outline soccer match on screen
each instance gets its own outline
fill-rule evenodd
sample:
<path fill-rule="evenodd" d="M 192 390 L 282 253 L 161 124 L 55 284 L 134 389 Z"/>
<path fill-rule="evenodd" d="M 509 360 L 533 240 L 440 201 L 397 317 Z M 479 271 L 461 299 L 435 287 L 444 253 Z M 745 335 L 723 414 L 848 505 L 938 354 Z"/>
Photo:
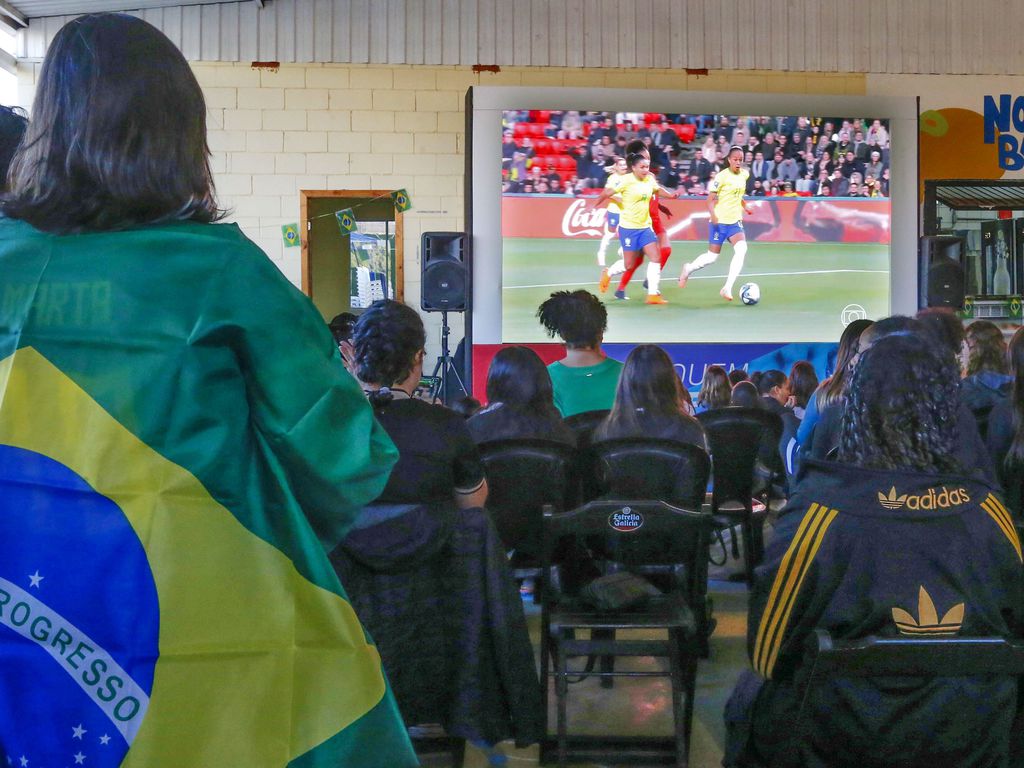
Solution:
<path fill-rule="evenodd" d="M 886 120 L 858 117 L 706 115 L 651 113 L 522 110 L 502 112 L 502 340 L 508 344 L 545 341 L 534 315 L 537 306 L 554 291 L 584 288 L 600 295 L 608 306 L 608 342 L 832 342 L 852 318 L 883 316 L 889 312 L 890 272 L 889 126 Z"/>

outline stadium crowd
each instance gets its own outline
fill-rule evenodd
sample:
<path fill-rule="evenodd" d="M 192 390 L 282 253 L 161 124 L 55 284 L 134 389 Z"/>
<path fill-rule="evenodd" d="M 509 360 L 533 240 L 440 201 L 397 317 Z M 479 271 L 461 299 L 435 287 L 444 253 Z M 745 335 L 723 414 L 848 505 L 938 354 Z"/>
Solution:
<path fill-rule="evenodd" d="M 600 189 L 617 157 L 624 157 L 627 143 L 641 139 L 651 152 L 652 169 L 661 185 L 694 196 L 706 196 L 711 178 L 726 166 L 729 146 L 744 148 L 743 164 L 750 172 L 747 194 L 753 196 L 889 197 L 890 138 L 886 119 L 832 118 L 663 114 L 659 113 L 617 113 L 534 110 L 503 113 L 503 193 L 512 194 L 586 195 Z"/>

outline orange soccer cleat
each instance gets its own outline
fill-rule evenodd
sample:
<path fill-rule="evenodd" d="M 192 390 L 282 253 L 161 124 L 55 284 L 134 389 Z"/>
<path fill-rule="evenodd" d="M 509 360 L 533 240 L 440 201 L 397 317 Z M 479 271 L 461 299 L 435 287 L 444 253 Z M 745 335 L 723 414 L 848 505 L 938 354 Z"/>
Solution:
<path fill-rule="evenodd" d="M 670 303 L 659 294 L 648 294 L 645 300 L 645 304 L 656 305 L 666 305 Z"/>
<path fill-rule="evenodd" d="M 610 284 L 610 276 L 608 271 L 606 268 L 602 269 L 602 273 L 600 278 L 598 287 L 600 293 L 606 293 L 608 288 Z"/>

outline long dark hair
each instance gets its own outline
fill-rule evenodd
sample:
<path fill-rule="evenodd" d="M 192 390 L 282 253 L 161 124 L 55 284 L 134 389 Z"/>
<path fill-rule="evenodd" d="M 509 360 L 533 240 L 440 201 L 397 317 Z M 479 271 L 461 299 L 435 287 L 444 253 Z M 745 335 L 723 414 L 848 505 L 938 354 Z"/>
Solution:
<path fill-rule="evenodd" d="M 215 202 L 206 133 L 206 110 L 203 94 L 183 55 L 164 34 L 143 20 L 123 14 L 90 14 L 69 21 L 54 37 L 43 65 L 28 130 L 9 173 L 10 191 L 2 207 L 7 216 L 26 221 L 41 230 L 59 233 L 119 230 L 142 224 L 175 220 L 212 221 L 222 216 Z"/>
<path fill-rule="evenodd" d="M 836 359 L 834 373 L 821 384 L 818 393 L 817 406 L 820 413 L 828 404 L 841 400 L 844 396 L 850 372 L 850 363 L 857 354 L 859 347 L 859 340 L 862 333 L 874 323 L 870 320 L 858 318 L 845 327 L 840 339 Z"/>
<path fill-rule="evenodd" d="M 1010 372 L 1014 377 L 1010 397 L 1013 411 L 1014 437 L 1004 461 L 1004 466 L 1009 468 L 1013 465 L 1024 462 L 1024 328 L 1020 328 L 1015 333 L 1008 346 L 1008 359 Z"/>
<path fill-rule="evenodd" d="M 600 347 L 607 324 L 607 311 L 604 304 L 594 295 L 584 290 L 554 292 L 538 309 L 537 315 L 542 325 L 550 336 L 560 336 L 569 349 L 587 349 Z"/>
<path fill-rule="evenodd" d="M 810 362 L 803 360 L 795 363 L 792 367 L 789 376 L 790 391 L 798 408 L 806 408 L 810 398 L 817 388 L 819 383 L 816 371 Z"/>
<path fill-rule="evenodd" d="M 549 373 L 541 358 L 532 350 L 523 346 L 512 346 L 501 349 L 493 358 L 488 371 L 486 386 L 486 394 L 489 404 L 500 403 L 529 410 L 535 413 L 556 414 L 553 398 L 553 388 Z"/>
<path fill-rule="evenodd" d="M 13 156 L 26 130 L 28 121 L 20 109 L 0 105 L 0 191 L 5 189 L 8 170 Z"/>
<path fill-rule="evenodd" d="M 371 305 L 360 317 L 353 331 L 352 340 L 359 379 L 364 382 L 389 388 L 392 384 L 402 381 L 409 376 L 416 362 L 416 356 L 425 346 L 426 336 L 423 322 L 414 309 L 394 300 L 379 300 Z M 391 399 L 389 393 L 372 393 L 370 401 L 376 406 L 384 405 Z"/>
<path fill-rule="evenodd" d="M 710 410 L 729 406 L 731 398 L 731 387 L 729 378 L 724 368 L 714 364 L 706 369 L 696 403 Z"/>
<path fill-rule="evenodd" d="M 839 461 L 873 469 L 954 472 L 961 470 L 954 455 L 957 433 L 957 413 L 959 406 L 959 379 L 958 372 L 949 353 L 930 344 L 922 344 L 919 334 L 889 336 L 878 340 L 862 356 L 855 368 L 847 394 L 847 406 L 844 410 L 839 451 Z"/>
<path fill-rule="evenodd" d="M 693 419 L 687 412 L 682 391 L 682 383 L 667 353 L 657 345 L 643 344 L 634 348 L 627 358 L 619 381 L 614 404 L 608 417 L 599 429 L 599 433 L 626 434 L 642 429 L 644 423 L 672 418 Z"/>
<path fill-rule="evenodd" d="M 1001 330 L 992 322 L 985 320 L 978 320 L 971 323 L 966 330 L 965 335 L 969 350 L 966 373 L 969 376 L 985 371 L 990 371 L 1002 374 L 1008 374 L 1007 359 L 1007 347 Z"/>

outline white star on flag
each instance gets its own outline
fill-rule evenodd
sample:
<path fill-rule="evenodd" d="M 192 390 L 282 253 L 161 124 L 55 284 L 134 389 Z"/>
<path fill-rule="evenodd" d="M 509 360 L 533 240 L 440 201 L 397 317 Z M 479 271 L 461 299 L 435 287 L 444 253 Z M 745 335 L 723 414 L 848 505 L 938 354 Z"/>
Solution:
<path fill-rule="evenodd" d="M 73 738 L 76 739 L 82 740 L 85 733 L 87 733 L 87 730 L 83 728 L 81 724 L 73 728 Z"/>
<path fill-rule="evenodd" d="M 45 577 L 40 575 L 37 568 L 34 574 L 30 574 L 28 577 L 30 580 L 30 588 L 40 588 L 40 583 Z"/>
<path fill-rule="evenodd" d="M 27 758 L 23 755 L 22 754 L 19 761 L 22 768 L 26 768 L 28 766 L 29 762 Z"/>
<path fill-rule="evenodd" d="M 79 751 L 79 752 L 74 755 L 74 759 L 76 764 L 83 764 L 86 758 L 86 756 Z"/>
<path fill-rule="evenodd" d="M 109 735 L 105 734 L 104 735 L 100 737 L 99 742 L 100 740 L 101 745 L 107 745 L 110 741 L 111 737 Z"/>

